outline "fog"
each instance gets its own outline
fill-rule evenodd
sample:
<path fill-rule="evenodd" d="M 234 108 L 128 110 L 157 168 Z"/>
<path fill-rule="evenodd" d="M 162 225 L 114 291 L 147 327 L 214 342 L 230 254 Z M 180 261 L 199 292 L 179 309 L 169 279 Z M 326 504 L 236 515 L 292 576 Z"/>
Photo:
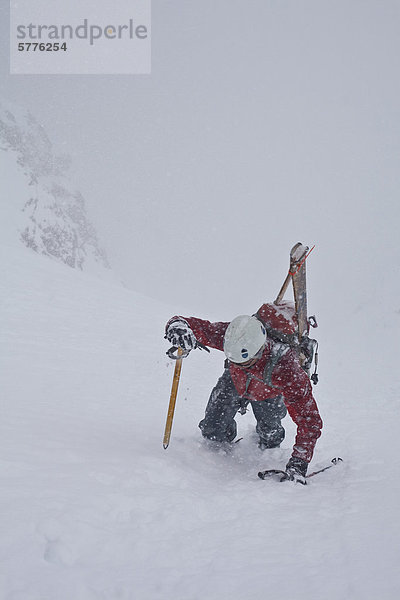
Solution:
<path fill-rule="evenodd" d="M 297 241 L 317 246 L 309 260 L 310 309 L 336 312 L 339 320 L 367 302 L 398 307 L 398 262 L 399 106 L 400 6 L 398 0 L 312 0 L 302 1 L 252 0 L 152 1 L 152 74 L 132 76 L 8 76 L 8 2 L 1 0 L 1 92 L 6 98 L 29 109 L 45 127 L 58 152 L 68 152 L 72 158 L 71 177 L 86 199 L 87 207 L 115 271 L 128 287 L 198 315 L 224 319 L 255 310 L 263 301 L 274 299 L 286 273 L 290 247 Z"/>
<path fill-rule="evenodd" d="M 0 96 L 30 111 L 42 123 L 57 152 L 71 155 L 69 191 L 73 185 L 84 194 L 89 219 L 94 223 L 118 283 L 64 266 L 19 245 L 16 227 L 0 227 L 1 247 L 10 253 L 2 262 L 2 363 L 0 387 L 3 393 L 2 444 L 4 576 L 0 580 L 6 598 L 132 598 L 202 597 L 291 598 L 394 598 L 398 596 L 399 394 L 398 342 L 400 331 L 399 223 L 400 145 L 400 0 L 152 0 L 152 75 L 9 76 L 9 0 L 0 0 Z M 268 455 L 258 451 L 251 414 L 239 420 L 241 441 L 227 456 L 202 448 L 197 424 L 223 364 L 223 353 L 194 351 L 184 364 L 171 445 L 165 453 L 161 443 L 174 365 L 165 355 L 164 324 L 173 313 L 228 321 L 274 299 L 287 273 L 290 249 L 298 240 L 315 248 L 307 260 L 309 314 L 318 317 L 319 383 L 313 390 L 324 425 L 313 469 L 327 466 L 332 456 L 342 456 L 344 465 L 317 476 L 308 487 L 260 482 L 256 471 L 286 465 L 295 427 L 289 419 L 285 445 Z M 15 216 L 11 203 L 26 192 L 26 178 L 15 165 L 16 153 L 9 151 L 3 163 L 6 213 Z M 16 248 L 4 242 L 5 230 L 16 237 Z M 244 551 L 251 559 L 251 569 L 243 568 Z"/>

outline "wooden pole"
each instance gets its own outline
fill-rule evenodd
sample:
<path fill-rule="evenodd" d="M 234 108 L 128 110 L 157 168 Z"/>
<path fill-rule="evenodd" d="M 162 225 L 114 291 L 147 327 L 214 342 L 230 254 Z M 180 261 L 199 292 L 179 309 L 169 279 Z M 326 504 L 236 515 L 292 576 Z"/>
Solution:
<path fill-rule="evenodd" d="M 179 358 L 176 359 L 176 361 L 171 391 L 170 399 L 167 416 L 164 435 L 163 441 L 163 445 L 164 449 L 167 449 L 169 445 L 170 439 L 175 407 L 177 394 L 181 371 L 182 365 L 182 359 L 181 357 L 183 353 L 182 349 L 180 347 L 177 352 Z"/>

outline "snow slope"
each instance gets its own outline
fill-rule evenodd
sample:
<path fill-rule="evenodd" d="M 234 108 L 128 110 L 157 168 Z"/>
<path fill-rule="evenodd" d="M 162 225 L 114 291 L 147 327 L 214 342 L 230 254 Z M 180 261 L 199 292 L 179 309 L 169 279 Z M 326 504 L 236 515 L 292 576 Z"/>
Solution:
<path fill-rule="evenodd" d="M 0 600 L 222 600 L 234 598 L 287 600 L 298 599 L 395 600 L 400 595 L 398 499 L 399 495 L 398 374 L 396 367 L 399 311 L 382 312 L 382 307 L 367 302 L 343 325 L 343 314 L 322 312 L 321 343 L 321 382 L 315 392 L 325 426 L 310 470 L 326 465 L 333 456 L 341 455 L 345 463 L 311 480 L 307 487 L 258 480 L 257 470 L 284 466 L 291 452 L 295 426 L 286 418 L 287 437 L 281 449 L 262 453 L 257 447 L 252 416 L 238 417 L 240 442 L 231 453 L 210 451 L 197 430 L 211 388 L 222 371 L 222 355 L 196 351 L 184 362 L 171 443 L 166 452 L 161 446 L 174 364 L 165 357 L 164 324 L 173 313 L 189 314 L 184 306 L 167 307 L 90 273 L 74 270 L 22 246 L 18 235 L 23 219 L 18 206 L 2 198 L 0 228 L 0 389 L 2 393 L 0 427 L 0 566 Z M 23 183 L 14 162 L 3 162 L 11 193 L 8 198 L 17 198 Z M 341 326 L 355 345 L 341 344 Z"/>
<path fill-rule="evenodd" d="M 161 445 L 173 368 L 164 354 L 163 324 L 173 311 L 154 301 L 38 256 L 26 248 L 9 245 L 7 261 L 1 260 L 1 367 L 0 474 L 1 478 L 0 599 L 5 600 L 137 600 L 260 599 L 394 600 L 400 596 L 399 554 L 398 399 L 394 389 L 378 394 L 373 380 L 369 395 L 354 385 L 353 373 L 340 378 L 338 363 L 331 361 L 338 374 L 338 388 L 315 390 L 326 426 L 311 467 L 317 469 L 339 453 L 346 462 L 313 479 L 307 487 L 261 481 L 256 477 L 259 468 L 282 467 L 290 454 L 295 429 L 287 419 L 287 437 L 281 449 L 262 453 L 257 448 L 252 417 L 239 417 L 239 434 L 245 437 L 231 454 L 209 451 L 197 429 L 209 391 L 222 367 L 221 355 L 195 352 L 184 363 L 171 444 L 166 452 Z M 376 375 L 388 384 L 386 372 Z"/>

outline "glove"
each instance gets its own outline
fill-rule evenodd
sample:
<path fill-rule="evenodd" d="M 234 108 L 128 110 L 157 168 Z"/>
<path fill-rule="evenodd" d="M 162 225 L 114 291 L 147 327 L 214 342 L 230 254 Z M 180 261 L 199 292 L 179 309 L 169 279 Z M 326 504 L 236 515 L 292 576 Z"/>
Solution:
<path fill-rule="evenodd" d="M 308 463 L 304 460 L 300 458 L 292 456 L 289 460 L 287 464 L 285 469 L 285 473 L 282 477 L 280 481 L 288 481 L 286 480 L 302 483 L 304 486 L 307 483 L 306 478 Z"/>
<path fill-rule="evenodd" d="M 170 323 L 167 327 L 165 338 L 173 345 L 171 346 L 179 347 L 184 350 L 189 351 L 197 347 L 197 341 L 195 335 L 186 321 L 182 319 L 176 319 Z"/>

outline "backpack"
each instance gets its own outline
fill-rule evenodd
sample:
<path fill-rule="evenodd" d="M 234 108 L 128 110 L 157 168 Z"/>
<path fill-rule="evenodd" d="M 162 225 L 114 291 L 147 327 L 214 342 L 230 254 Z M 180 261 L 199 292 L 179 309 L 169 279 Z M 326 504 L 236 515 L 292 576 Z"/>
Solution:
<path fill-rule="evenodd" d="M 299 356 L 302 355 L 302 367 L 310 377 L 310 378 L 315 386 L 318 381 L 317 367 L 318 363 L 318 342 L 314 339 L 310 338 L 308 334 L 310 326 L 314 328 L 318 326 L 315 316 L 308 318 L 308 331 L 303 336 L 301 341 L 298 340 L 296 311 L 292 302 L 283 302 L 278 305 L 270 303 L 263 304 L 258 311 L 254 315 L 262 322 L 267 332 L 268 337 L 281 346 L 281 350 L 276 354 L 276 358 L 268 368 L 268 379 L 270 379 L 273 369 L 282 356 L 289 348 L 296 349 Z M 313 361 L 315 366 L 313 374 L 310 376 L 310 372 Z"/>

